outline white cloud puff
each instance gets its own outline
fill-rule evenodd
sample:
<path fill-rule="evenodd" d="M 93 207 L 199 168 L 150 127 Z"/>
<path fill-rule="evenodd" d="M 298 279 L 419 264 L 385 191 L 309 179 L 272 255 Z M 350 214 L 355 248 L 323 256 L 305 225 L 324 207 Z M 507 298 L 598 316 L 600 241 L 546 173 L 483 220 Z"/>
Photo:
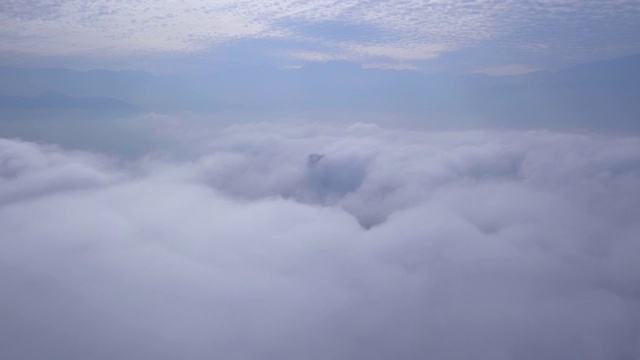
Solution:
<path fill-rule="evenodd" d="M 0 140 L 0 274 L 1 298 L 0 351 L 2 358 L 236 359 L 419 358 L 442 359 L 634 359 L 640 355 L 640 223 L 640 138 L 534 132 L 465 131 L 437 133 L 391 130 L 363 124 L 350 126 L 248 124 L 217 131 L 198 142 L 198 155 L 182 161 L 147 159 L 125 165 L 98 155 L 12 140 Z"/>

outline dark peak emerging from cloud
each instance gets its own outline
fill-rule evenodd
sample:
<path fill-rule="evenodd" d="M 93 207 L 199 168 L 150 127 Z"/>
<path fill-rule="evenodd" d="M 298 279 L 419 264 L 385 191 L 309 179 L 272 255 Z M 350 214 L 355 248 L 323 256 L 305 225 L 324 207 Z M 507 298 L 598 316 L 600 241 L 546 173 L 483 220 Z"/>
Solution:
<path fill-rule="evenodd" d="M 170 161 L 151 156 L 122 166 L 99 155 L 0 138 L 0 285 L 2 289 L 0 359 L 223 359 L 250 360 L 262 358 L 290 360 L 361 359 L 378 360 L 453 359 L 508 360 L 637 359 L 640 355 L 638 324 L 640 319 L 640 227 L 636 218 L 640 208 L 640 138 L 537 131 L 486 131 L 430 132 L 389 130 L 367 124 L 343 125 L 244 124 L 207 133 L 203 128 L 180 129 L 168 123 L 171 135 L 192 134 L 178 143 L 194 151 L 187 161 Z M 308 154 L 327 154 L 310 167 Z"/>
<path fill-rule="evenodd" d="M 309 156 L 308 154 L 308 159 L 307 163 L 308 167 L 315 167 L 318 162 L 322 160 L 325 156 L 325 154 L 310 154 Z"/>

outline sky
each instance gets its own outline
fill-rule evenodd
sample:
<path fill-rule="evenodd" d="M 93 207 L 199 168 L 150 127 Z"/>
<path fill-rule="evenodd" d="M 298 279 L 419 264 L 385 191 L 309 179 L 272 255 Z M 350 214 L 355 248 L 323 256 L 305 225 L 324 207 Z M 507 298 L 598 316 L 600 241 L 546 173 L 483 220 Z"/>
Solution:
<path fill-rule="evenodd" d="M 310 62 L 341 60 L 354 62 L 366 67 L 420 70 L 426 72 L 481 73 L 503 75 L 566 67 L 579 63 L 623 56 L 640 52 L 639 34 L 640 0 L 563 0 L 517 1 L 477 0 L 465 1 L 429 0 L 378 1 L 364 0 L 301 0 L 267 1 L 192 0 L 188 1 L 48 0 L 6 0 L 0 6 L 0 63 L 78 68 L 136 69 L 164 73 L 204 72 L 231 65 L 298 67 Z"/>
<path fill-rule="evenodd" d="M 0 359 L 309 360 L 343 359 L 396 360 L 635 360 L 640 359 L 640 47 L 640 1 L 342 0 L 227 1 L 1 0 L 0 13 Z"/>

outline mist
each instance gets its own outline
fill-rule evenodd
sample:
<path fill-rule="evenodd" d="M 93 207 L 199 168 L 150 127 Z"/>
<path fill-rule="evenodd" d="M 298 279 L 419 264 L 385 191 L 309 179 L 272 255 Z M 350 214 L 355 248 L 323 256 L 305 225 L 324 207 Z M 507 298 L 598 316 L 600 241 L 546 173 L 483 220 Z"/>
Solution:
<path fill-rule="evenodd" d="M 636 359 L 640 353 L 640 266 L 636 256 L 640 250 L 640 191 L 640 139 L 633 136 L 507 130 L 425 131 L 389 129 L 374 124 L 280 123 L 252 123 L 208 128 L 188 127 L 167 120 L 154 134 L 165 134 L 165 147 L 135 159 L 12 139 L 0 139 L 0 227 L 4 232 L 0 255 L 2 296 L 1 357 L 11 358 L 228 359 L 424 358 L 445 359 Z"/>
<path fill-rule="evenodd" d="M 256 360 L 640 360 L 640 17 L 639 0 L 473 1 L 286 0 L 282 1 L 210 0 L 33 0 L 0 2 L 0 318 L 0 360 L 69 359 L 110 360 Z"/>

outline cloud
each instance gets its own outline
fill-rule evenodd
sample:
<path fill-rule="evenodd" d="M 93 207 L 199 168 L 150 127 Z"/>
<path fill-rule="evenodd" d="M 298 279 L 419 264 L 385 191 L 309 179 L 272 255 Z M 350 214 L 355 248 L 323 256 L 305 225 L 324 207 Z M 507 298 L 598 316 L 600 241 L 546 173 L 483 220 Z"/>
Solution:
<path fill-rule="evenodd" d="M 0 352 L 3 358 L 62 358 L 322 359 L 330 358 L 407 359 L 497 359 L 636 358 L 640 353 L 640 261 L 640 227 L 635 216 L 640 210 L 640 138 L 544 132 L 488 131 L 432 132 L 386 130 L 373 125 L 246 124 L 188 134 L 185 143 L 195 155 L 181 160 L 153 155 L 129 164 L 97 154 L 71 151 L 17 140 L 0 139 L 0 285 L 2 289 Z"/>
<path fill-rule="evenodd" d="M 512 65 L 484 68 L 476 70 L 474 73 L 481 73 L 493 76 L 500 76 L 511 75 L 524 74 L 533 72 L 541 70 L 540 68 L 519 64 L 514 64 Z"/>
<path fill-rule="evenodd" d="M 477 63 L 466 66 L 473 68 L 502 66 L 515 63 L 529 63 L 533 66 L 584 61 L 627 54 L 639 50 L 636 37 L 640 8 L 636 0 L 612 1 L 566 1 L 536 2 L 482 0 L 472 1 L 431 1 L 415 0 L 396 2 L 361 0 L 338 1 L 332 0 L 293 0 L 270 2 L 216 0 L 168 1 L 52 1 L 39 0 L 24 2 L 11 2 L 0 6 L 0 20 L 5 25 L 0 32 L 2 53 L 44 57 L 61 56 L 91 58 L 156 58 L 160 55 L 189 55 L 209 52 L 224 44 L 246 41 L 262 41 L 268 44 L 275 40 L 289 44 L 283 48 L 270 49 L 255 56 L 271 56 L 282 61 L 301 59 L 294 54 L 315 54 L 312 59 L 341 59 L 367 63 L 412 61 L 414 66 L 447 53 L 471 49 L 487 51 L 495 57 L 488 63 Z"/>

